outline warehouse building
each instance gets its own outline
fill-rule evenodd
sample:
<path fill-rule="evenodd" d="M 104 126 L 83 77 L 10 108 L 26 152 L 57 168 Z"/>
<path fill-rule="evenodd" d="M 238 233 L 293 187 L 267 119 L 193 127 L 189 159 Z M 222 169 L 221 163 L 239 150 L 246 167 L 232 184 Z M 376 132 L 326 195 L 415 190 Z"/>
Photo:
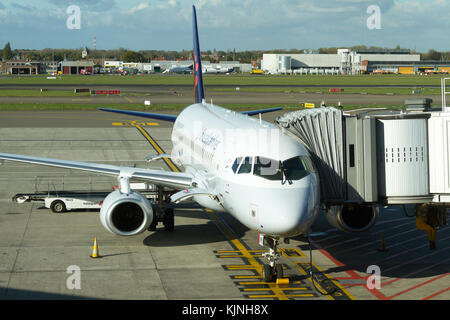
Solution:
<path fill-rule="evenodd" d="M 338 49 L 336 54 L 321 54 L 315 53 L 293 54 L 264 54 L 261 64 L 261 68 L 265 73 L 274 74 L 359 74 L 367 72 L 376 67 L 372 62 L 377 62 L 388 65 L 396 65 L 401 63 L 412 64 L 420 62 L 420 54 L 411 54 L 409 50 L 358 50 L 352 51 L 348 49 Z"/>
<path fill-rule="evenodd" d="M 397 62 L 395 63 L 383 61 L 367 61 L 367 68 L 366 66 L 367 73 L 378 73 L 413 74 L 431 74 L 435 73 L 446 74 L 450 73 L 450 62 L 446 61 L 429 61 L 407 62 Z"/>

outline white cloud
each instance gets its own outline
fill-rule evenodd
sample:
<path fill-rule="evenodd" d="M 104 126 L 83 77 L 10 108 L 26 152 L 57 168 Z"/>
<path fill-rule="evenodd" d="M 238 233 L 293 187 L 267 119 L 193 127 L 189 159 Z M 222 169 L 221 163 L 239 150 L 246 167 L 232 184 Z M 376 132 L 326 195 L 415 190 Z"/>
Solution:
<path fill-rule="evenodd" d="M 52 34 L 48 41 L 53 41 L 55 47 L 79 47 L 87 43 L 78 44 L 72 39 L 76 35 L 90 42 L 93 35 L 97 36 L 98 42 L 109 48 L 132 46 L 136 49 L 190 49 L 191 43 L 192 2 L 196 5 L 202 45 L 202 49 L 235 49 L 312 48 L 352 45 L 358 44 L 408 47 L 427 50 L 435 46 L 441 46 L 441 50 L 450 50 L 450 45 L 445 38 L 445 32 L 450 25 L 450 20 L 444 19 L 450 12 L 450 4 L 448 0 L 431 0 L 427 1 L 411 0 L 311 0 L 307 1 L 293 0 L 133 0 L 126 1 L 106 0 L 45 0 L 39 1 L 25 0 L 0 0 L 0 29 L 6 31 L 0 34 L 0 41 L 5 37 L 13 36 L 23 41 L 25 47 L 40 47 L 41 34 Z M 69 4 L 80 5 L 82 12 L 82 29 L 77 33 L 65 30 L 66 9 Z M 366 26 L 367 14 L 367 7 L 373 4 L 380 6 L 382 17 L 382 30 L 368 30 Z"/>
<path fill-rule="evenodd" d="M 138 6 L 134 7 L 130 10 L 130 13 L 133 14 L 139 11 L 149 8 L 149 3 L 140 3 Z"/>

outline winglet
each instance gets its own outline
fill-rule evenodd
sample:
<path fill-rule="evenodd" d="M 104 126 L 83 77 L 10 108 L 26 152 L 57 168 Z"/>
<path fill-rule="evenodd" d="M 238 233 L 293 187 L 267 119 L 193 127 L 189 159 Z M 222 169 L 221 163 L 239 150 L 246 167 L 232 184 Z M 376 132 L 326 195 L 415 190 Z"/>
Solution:
<path fill-rule="evenodd" d="M 205 100 L 203 81 L 202 74 L 201 56 L 200 51 L 198 31 L 196 9 L 193 4 L 193 45 L 194 67 L 193 73 L 194 77 L 194 97 L 196 103 L 203 103 Z"/>

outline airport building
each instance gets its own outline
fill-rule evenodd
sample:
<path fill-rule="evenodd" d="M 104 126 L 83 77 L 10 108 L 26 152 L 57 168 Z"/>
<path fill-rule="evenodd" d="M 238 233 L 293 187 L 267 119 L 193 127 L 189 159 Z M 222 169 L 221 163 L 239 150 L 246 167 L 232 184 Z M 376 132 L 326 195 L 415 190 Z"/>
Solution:
<path fill-rule="evenodd" d="M 420 60 L 420 54 L 413 54 L 408 50 L 358 50 L 352 51 L 348 49 L 338 49 L 336 54 L 321 54 L 315 53 L 293 54 L 264 54 L 261 64 L 261 68 L 265 73 L 274 74 L 352 74 L 371 73 L 377 70 L 382 70 L 386 73 L 407 73 L 411 74 L 415 71 L 419 71 L 421 67 L 426 67 L 430 63 Z M 450 63 L 442 62 L 440 66 L 450 68 Z"/>
<path fill-rule="evenodd" d="M 127 63 L 120 61 L 104 61 L 104 69 L 108 70 L 117 69 L 130 69 L 128 68 L 136 69 L 140 72 L 144 72 L 161 73 L 174 67 L 185 67 L 193 65 L 193 61 L 191 60 L 178 61 L 164 60 L 152 60 L 151 62 L 145 63 Z M 252 69 L 251 64 L 240 63 L 239 61 L 221 61 L 218 63 L 212 63 L 208 61 L 202 61 L 203 68 L 234 68 L 236 72 L 249 73 Z"/>
<path fill-rule="evenodd" d="M 94 63 L 90 61 L 63 61 L 58 64 L 58 71 L 60 71 L 65 75 L 76 75 L 78 74 L 93 75 L 94 71 Z"/>
<path fill-rule="evenodd" d="M 41 62 L 34 61 L 18 60 L 7 60 L 1 62 L 1 73 L 6 74 L 20 75 L 22 74 L 24 75 L 37 74 L 41 73 Z"/>

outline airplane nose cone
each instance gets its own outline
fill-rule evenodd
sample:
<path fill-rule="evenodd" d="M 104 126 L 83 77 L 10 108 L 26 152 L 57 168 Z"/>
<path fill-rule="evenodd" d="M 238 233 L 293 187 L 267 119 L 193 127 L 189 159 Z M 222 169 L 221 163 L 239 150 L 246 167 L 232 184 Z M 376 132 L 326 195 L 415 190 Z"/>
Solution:
<path fill-rule="evenodd" d="M 318 213 L 319 201 L 319 191 L 315 189 L 313 184 L 308 183 L 303 187 L 298 187 L 290 189 L 279 189 L 274 196 L 265 200 L 264 213 L 261 220 L 261 232 L 271 235 L 285 237 L 292 237 L 300 234 L 308 230 L 311 225 L 314 221 Z"/>

